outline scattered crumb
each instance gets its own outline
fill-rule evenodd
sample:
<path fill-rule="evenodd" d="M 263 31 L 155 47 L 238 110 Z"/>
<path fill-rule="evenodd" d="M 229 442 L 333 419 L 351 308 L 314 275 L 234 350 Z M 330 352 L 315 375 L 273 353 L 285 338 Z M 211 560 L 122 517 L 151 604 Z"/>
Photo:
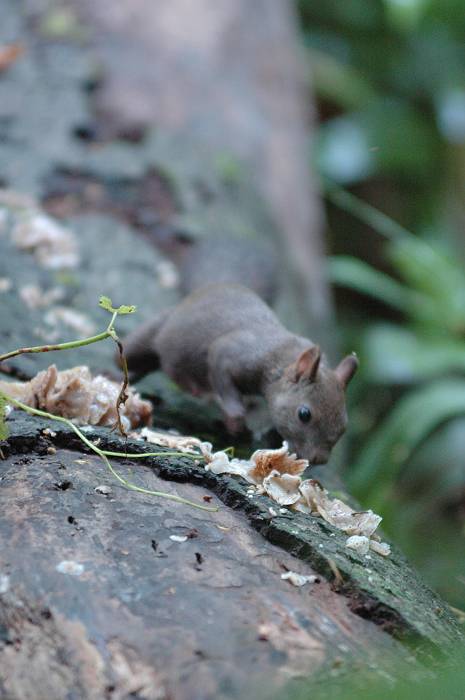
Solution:
<path fill-rule="evenodd" d="M 5 293 L 9 291 L 13 287 L 11 279 L 4 277 L 0 277 L 0 293 Z"/>
<path fill-rule="evenodd" d="M 379 542 L 375 540 L 370 540 L 370 547 L 373 551 L 382 556 L 389 556 L 391 552 L 391 548 L 389 544 L 384 542 Z"/>
<path fill-rule="evenodd" d="M 187 536 L 175 535 L 171 535 L 170 534 L 169 539 L 175 542 L 182 543 L 186 542 L 188 538 Z"/>
<path fill-rule="evenodd" d="M 353 535 L 346 540 L 346 547 L 352 549 L 361 555 L 365 555 L 369 552 L 370 542 L 369 538 L 365 536 Z"/>
<path fill-rule="evenodd" d="M 10 581 L 9 576 L 2 574 L 0 574 L 0 595 L 5 594 L 9 589 L 10 585 Z"/>
<path fill-rule="evenodd" d="M 314 575 L 302 575 L 292 571 L 288 571 L 280 575 L 282 580 L 289 580 L 290 583 L 297 587 L 300 587 L 308 583 L 315 583 L 319 581 L 318 577 Z"/>
<path fill-rule="evenodd" d="M 96 493 L 106 496 L 110 495 L 112 492 L 112 488 L 106 485 L 100 485 L 94 488 Z"/>
<path fill-rule="evenodd" d="M 57 451 L 55 447 L 51 446 L 50 445 L 47 449 L 47 453 L 50 455 L 52 455 L 56 454 Z"/>
<path fill-rule="evenodd" d="M 60 573 L 76 576 L 81 576 L 85 569 L 83 565 L 71 560 L 65 560 L 56 565 L 56 570 Z"/>
<path fill-rule="evenodd" d="M 48 436 L 52 438 L 56 437 L 57 433 L 49 428 L 46 428 L 42 430 L 42 434 L 46 436 Z"/>
<path fill-rule="evenodd" d="M 156 267 L 156 271 L 159 283 L 161 287 L 169 289 L 178 287 L 180 282 L 179 273 L 175 265 L 171 261 L 165 260 L 158 263 Z"/>

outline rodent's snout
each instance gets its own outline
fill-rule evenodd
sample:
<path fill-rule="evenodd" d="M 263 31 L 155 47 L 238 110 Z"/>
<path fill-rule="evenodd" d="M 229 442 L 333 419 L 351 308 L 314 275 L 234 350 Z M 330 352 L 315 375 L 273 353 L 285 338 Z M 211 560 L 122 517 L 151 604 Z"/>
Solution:
<path fill-rule="evenodd" d="M 310 465 L 314 466 L 326 464 L 329 460 L 331 452 L 331 449 L 323 448 L 310 448 L 306 445 L 299 445 L 291 440 L 289 442 L 289 448 L 291 452 L 295 452 L 299 458 L 307 459 Z"/>
<path fill-rule="evenodd" d="M 324 449 L 315 449 L 309 459 L 310 464 L 315 465 L 322 465 L 326 464 L 329 460 L 330 454 L 330 450 Z"/>

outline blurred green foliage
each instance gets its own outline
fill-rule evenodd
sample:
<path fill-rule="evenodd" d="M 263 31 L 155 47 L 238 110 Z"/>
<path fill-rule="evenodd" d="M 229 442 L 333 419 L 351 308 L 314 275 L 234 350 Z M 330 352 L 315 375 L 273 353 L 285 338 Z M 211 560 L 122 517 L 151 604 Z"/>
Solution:
<path fill-rule="evenodd" d="M 384 515 L 385 529 L 417 564 L 431 583 L 455 605 L 465 609 L 465 558 L 461 555 L 465 542 L 465 104 L 465 5 L 463 0 L 332 0 L 323 3 L 298 1 L 304 46 L 308 56 L 309 82 L 317 97 L 319 124 L 313 148 L 313 164 L 320 174 L 327 194 L 330 250 L 329 274 L 335 288 L 346 350 L 356 350 L 361 358 L 361 371 L 351 390 L 351 455 L 347 476 L 355 496 Z"/>
<path fill-rule="evenodd" d="M 439 700 L 443 698 L 450 700 L 463 700 L 465 684 L 465 666 L 462 652 L 457 653 L 457 649 L 449 649 L 447 661 L 429 660 L 422 672 L 417 667 L 411 678 L 399 678 L 398 670 L 394 667 L 382 673 L 375 674 L 371 668 L 354 668 L 351 673 L 342 673 L 333 669 L 332 673 L 322 672 L 320 681 L 308 687 L 301 687 L 291 683 L 285 692 L 276 696 L 276 700 L 323 700 L 415 700 L 419 697 L 423 700 Z"/>

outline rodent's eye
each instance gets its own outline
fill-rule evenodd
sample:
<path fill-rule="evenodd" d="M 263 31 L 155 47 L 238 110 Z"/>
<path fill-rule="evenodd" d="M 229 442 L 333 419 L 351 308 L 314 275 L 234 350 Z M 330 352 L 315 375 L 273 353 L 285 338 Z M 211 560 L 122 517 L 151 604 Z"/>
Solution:
<path fill-rule="evenodd" d="M 302 405 L 298 410 L 298 417 L 300 421 L 304 423 L 308 423 L 311 419 L 312 418 L 312 414 L 310 408 L 306 405 Z"/>

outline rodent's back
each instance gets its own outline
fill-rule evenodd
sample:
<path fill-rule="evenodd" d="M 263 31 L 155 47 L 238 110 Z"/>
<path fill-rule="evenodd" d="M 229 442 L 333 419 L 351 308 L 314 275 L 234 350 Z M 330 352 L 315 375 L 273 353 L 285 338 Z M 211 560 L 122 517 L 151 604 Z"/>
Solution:
<path fill-rule="evenodd" d="M 214 341 L 221 336 L 240 330 L 251 330 L 256 333 L 258 339 L 272 336 L 285 331 L 271 309 L 252 291 L 240 285 L 234 284 L 213 284 L 202 288 L 193 293 L 171 310 L 156 337 L 155 344 L 158 355 L 161 359 L 162 369 L 184 387 L 191 379 L 193 384 L 206 389 L 208 371 L 207 362 L 209 349 Z M 187 367 L 191 374 L 190 378 L 186 378 Z"/>
<path fill-rule="evenodd" d="M 274 301 L 279 287 L 278 280 L 279 274 L 277 256 L 272 242 L 267 239 L 248 237 L 243 238 L 218 234 L 202 237 L 185 250 L 179 264 L 182 295 L 186 296 L 208 284 L 234 284 L 244 286 L 252 290 L 262 299 L 270 304 Z"/>

